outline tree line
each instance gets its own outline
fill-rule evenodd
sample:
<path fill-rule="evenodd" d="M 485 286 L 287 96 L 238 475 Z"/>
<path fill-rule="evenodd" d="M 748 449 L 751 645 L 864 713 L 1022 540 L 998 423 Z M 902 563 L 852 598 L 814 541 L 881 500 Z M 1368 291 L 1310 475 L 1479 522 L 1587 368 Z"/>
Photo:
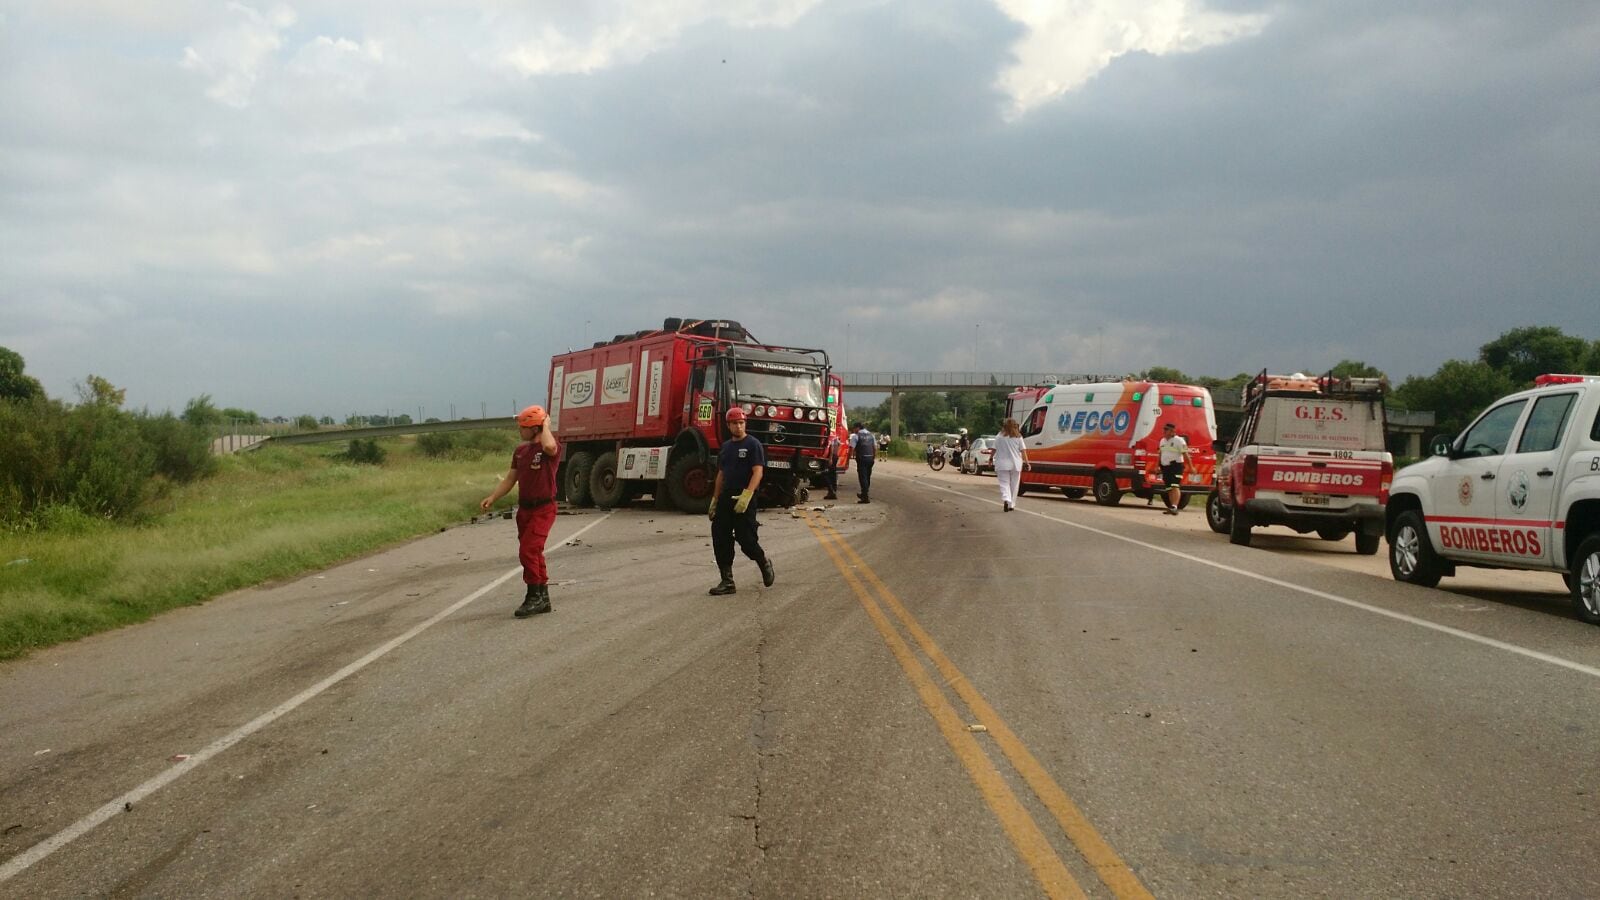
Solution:
<path fill-rule="evenodd" d="M 1549 373 L 1600 374 L 1600 341 L 1567 334 L 1556 326 L 1528 326 L 1511 329 L 1479 348 L 1476 358 L 1448 360 L 1431 375 L 1411 375 L 1391 390 L 1388 404 L 1397 409 L 1434 411 L 1439 434 L 1455 435 L 1496 398 L 1532 386 L 1537 375 Z M 995 385 L 995 390 L 939 393 L 907 393 L 900 397 L 900 433 L 953 432 L 963 427 L 978 435 L 996 434 L 1004 415 L 1007 395 L 1016 387 Z M 1207 387 L 1215 398 L 1236 402 L 1243 387 L 1259 372 L 1243 372 L 1227 377 L 1191 375 L 1173 367 L 1155 366 L 1123 376 L 1128 379 L 1191 384 Z M 876 431 L 889 431 L 890 400 L 849 409 L 850 421 Z M 1326 368 L 1315 366 L 1303 369 L 1306 374 L 1387 378 L 1387 374 L 1363 361 L 1346 359 Z"/>

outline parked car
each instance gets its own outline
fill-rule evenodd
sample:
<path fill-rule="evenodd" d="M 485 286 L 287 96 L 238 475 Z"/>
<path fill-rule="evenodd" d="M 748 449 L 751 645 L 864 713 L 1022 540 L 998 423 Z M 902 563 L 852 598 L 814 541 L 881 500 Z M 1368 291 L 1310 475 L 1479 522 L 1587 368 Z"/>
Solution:
<path fill-rule="evenodd" d="M 962 471 L 968 474 L 980 474 L 984 472 L 994 472 L 993 456 L 997 437 L 992 435 L 977 438 L 972 441 L 970 451 L 963 456 L 962 465 Z"/>

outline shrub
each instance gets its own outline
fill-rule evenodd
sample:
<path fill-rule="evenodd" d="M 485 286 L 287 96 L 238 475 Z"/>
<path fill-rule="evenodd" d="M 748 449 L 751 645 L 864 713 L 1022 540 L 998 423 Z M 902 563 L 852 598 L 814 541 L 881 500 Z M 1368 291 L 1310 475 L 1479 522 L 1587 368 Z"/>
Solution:
<path fill-rule="evenodd" d="M 187 483 L 213 474 L 217 468 L 216 458 L 211 451 L 211 438 L 205 430 L 191 425 L 167 412 L 159 416 L 141 415 L 137 420 L 143 440 L 151 446 L 155 455 L 155 471 L 174 482 Z"/>
<path fill-rule="evenodd" d="M 343 457 L 348 461 L 359 464 L 381 465 L 386 457 L 386 451 L 379 446 L 376 439 L 356 439 L 351 441 Z"/>
<path fill-rule="evenodd" d="M 418 452 L 429 458 L 476 459 L 488 454 L 498 454 L 509 453 L 516 445 L 518 438 L 506 430 L 491 429 L 454 432 L 437 432 L 420 434 L 417 439 Z"/>

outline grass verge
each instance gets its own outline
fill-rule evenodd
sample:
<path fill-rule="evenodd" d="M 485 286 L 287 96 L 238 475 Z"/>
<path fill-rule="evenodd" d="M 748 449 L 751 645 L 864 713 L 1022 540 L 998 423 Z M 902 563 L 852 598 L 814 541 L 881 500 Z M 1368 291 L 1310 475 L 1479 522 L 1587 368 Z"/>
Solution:
<path fill-rule="evenodd" d="M 416 452 L 414 439 L 384 441 L 388 462 L 382 466 L 354 465 L 337 457 L 343 445 L 271 448 L 223 459 L 217 476 L 173 490 L 135 524 L 118 524 L 67 512 L 54 516 L 47 530 L 0 532 L 0 660 L 16 658 L 32 650 L 147 619 L 165 610 L 198 603 L 228 591 L 313 570 L 468 519 L 505 470 L 515 438 L 508 434 L 504 452 L 485 452 L 473 458 L 429 459 Z"/>

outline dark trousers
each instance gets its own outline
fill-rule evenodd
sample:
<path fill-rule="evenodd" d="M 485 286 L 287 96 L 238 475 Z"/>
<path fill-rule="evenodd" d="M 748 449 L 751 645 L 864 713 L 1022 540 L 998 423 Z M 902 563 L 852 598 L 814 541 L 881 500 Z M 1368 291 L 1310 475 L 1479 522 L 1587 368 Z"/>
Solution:
<path fill-rule="evenodd" d="M 719 570 L 730 570 L 734 561 L 735 542 L 748 558 L 759 563 L 765 559 L 765 554 L 758 541 L 757 500 L 753 499 L 743 514 L 735 512 L 734 505 L 738 495 L 726 495 L 718 498 L 716 514 L 711 523 L 713 550 Z"/>
<path fill-rule="evenodd" d="M 870 486 L 872 470 L 875 461 L 874 457 L 858 458 L 857 463 L 861 497 L 870 497 Z"/>
<path fill-rule="evenodd" d="M 838 468 L 837 457 L 834 457 L 829 463 L 824 475 L 824 482 L 829 493 L 836 493 L 838 482 Z"/>

